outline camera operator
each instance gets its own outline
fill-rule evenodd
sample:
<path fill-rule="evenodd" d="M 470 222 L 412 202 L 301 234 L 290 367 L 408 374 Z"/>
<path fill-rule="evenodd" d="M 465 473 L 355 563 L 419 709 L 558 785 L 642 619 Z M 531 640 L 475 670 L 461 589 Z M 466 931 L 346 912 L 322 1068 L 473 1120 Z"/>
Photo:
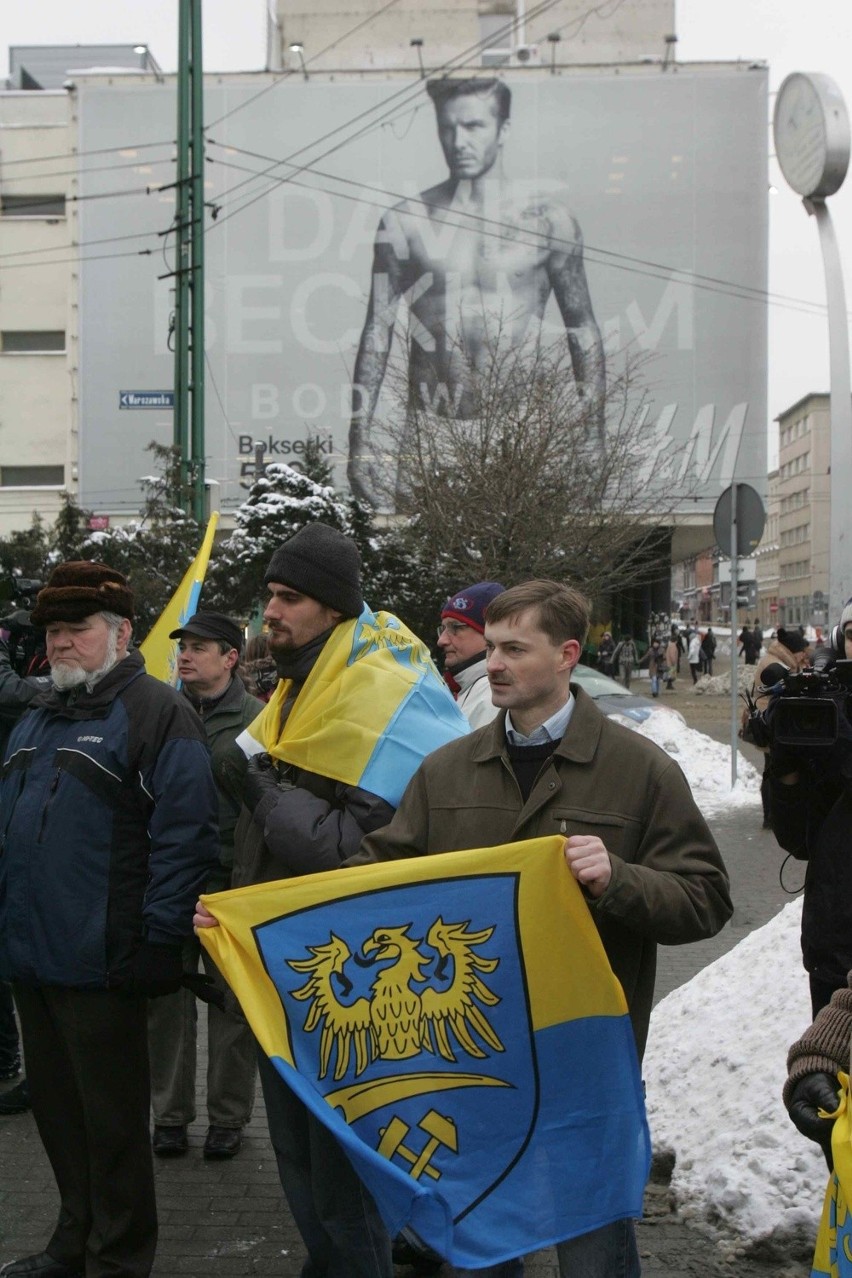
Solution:
<path fill-rule="evenodd" d="M 766 717 L 770 740 L 769 767 L 770 822 L 779 845 L 797 859 L 807 861 L 802 918 L 803 963 L 809 975 L 813 1016 L 828 1003 L 834 991 L 846 988 L 847 973 L 852 967 L 852 851 L 848 840 L 852 823 L 852 727 L 848 692 L 835 688 L 817 695 L 831 698 L 837 706 L 837 735 L 833 745 L 813 745 L 804 734 L 801 741 L 780 743 L 777 725 L 772 725 L 785 695 L 774 695 Z M 845 658 L 852 661 L 852 604 L 846 604 L 839 626 Z"/>
<path fill-rule="evenodd" d="M 756 668 L 751 694 L 758 709 L 765 710 L 769 704 L 771 694 L 769 690 L 763 691 L 763 673 L 770 666 L 780 664 L 791 672 L 803 669 L 810 662 L 811 651 L 804 637 L 797 631 L 788 631 L 783 628 L 779 628 L 767 647 Z M 769 809 L 770 805 L 769 764 L 768 753 L 765 753 L 764 769 L 761 781 L 761 797 L 763 812 L 763 826 L 767 829 L 772 828 Z"/>

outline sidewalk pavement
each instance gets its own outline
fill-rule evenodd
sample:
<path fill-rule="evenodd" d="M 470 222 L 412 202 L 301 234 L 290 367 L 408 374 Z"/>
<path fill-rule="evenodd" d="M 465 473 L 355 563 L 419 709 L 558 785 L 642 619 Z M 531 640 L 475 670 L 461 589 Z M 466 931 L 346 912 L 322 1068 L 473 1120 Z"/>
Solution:
<path fill-rule="evenodd" d="M 280 1278 L 298 1278 L 305 1257 L 300 1239 L 282 1197 L 260 1098 L 239 1156 L 228 1162 L 205 1162 L 200 1155 L 206 1129 L 203 1095 L 198 1095 L 199 1119 L 191 1129 L 189 1155 L 175 1160 L 155 1160 L 161 1237 L 153 1278 L 224 1278 L 231 1275 L 276 1275 Z M 764 830 L 758 805 L 709 822 L 729 868 L 736 911 L 732 921 L 717 938 L 689 946 L 660 948 L 656 994 L 657 1001 L 768 921 L 791 899 L 779 884 L 779 868 L 784 857 L 770 832 Z M 53 1179 L 30 1113 L 0 1118 L 0 1263 L 42 1250 L 53 1226 L 58 1203 Z M 784 1270 L 775 1258 L 764 1264 L 744 1258 L 730 1261 L 673 1215 L 664 1177 L 648 1187 L 644 1220 L 637 1228 L 644 1278 L 722 1278 L 772 1278 L 808 1272 L 802 1265 Z M 723 741 L 729 700 L 716 697 L 717 707 L 701 706 L 682 681 L 670 700 L 689 722 Z M 551 1250 L 529 1258 L 526 1266 L 527 1278 L 557 1278 L 556 1254 Z M 199 1062 L 198 1080 L 205 1079 L 205 1060 Z M 400 1268 L 399 1278 L 413 1271 Z M 453 1273 L 446 1265 L 441 1275 Z"/>

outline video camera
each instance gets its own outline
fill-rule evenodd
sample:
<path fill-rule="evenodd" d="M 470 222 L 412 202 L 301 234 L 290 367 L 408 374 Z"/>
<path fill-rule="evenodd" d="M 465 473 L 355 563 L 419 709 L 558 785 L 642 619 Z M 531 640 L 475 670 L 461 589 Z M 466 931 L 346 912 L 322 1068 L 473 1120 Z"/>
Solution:
<path fill-rule="evenodd" d="M 852 660 L 839 660 L 826 669 L 793 671 L 779 663 L 773 663 L 762 672 L 763 689 L 773 689 L 773 697 L 769 706 L 761 712 L 748 698 L 750 739 L 763 748 L 776 744 L 794 748 L 823 749 L 834 746 L 841 734 L 841 723 L 845 729 L 843 736 L 852 736 L 848 705 L 852 690 Z"/>
<path fill-rule="evenodd" d="M 13 602 L 20 608 L 28 609 L 32 607 L 39 592 L 43 587 L 44 583 L 39 580 L 13 576 L 0 580 L 0 604 L 6 602 Z"/>

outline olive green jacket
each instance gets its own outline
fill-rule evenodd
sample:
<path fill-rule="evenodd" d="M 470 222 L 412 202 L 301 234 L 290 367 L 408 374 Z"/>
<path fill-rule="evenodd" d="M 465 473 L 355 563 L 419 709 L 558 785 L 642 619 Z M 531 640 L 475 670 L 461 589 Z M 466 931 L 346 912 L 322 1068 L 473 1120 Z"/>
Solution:
<path fill-rule="evenodd" d="M 525 805 L 505 750 L 504 713 L 488 725 L 437 750 L 425 759 L 412 779 L 389 826 L 366 836 L 351 864 L 496 845 L 555 834 L 599 836 L 610 854 L 613 867 L 612 879 L 600 899 L 587 901 L 611 964 L 624 989 L 641 1058 L 652 1006 L 657 944 L 683 944 L 716 935 L 732 914 L 728 877 L 718 849 L 680 768 L 655 744 L 606 718 L 579 687 L 571 686 L 576 702 L 567 732 L 541 771 Z"/>

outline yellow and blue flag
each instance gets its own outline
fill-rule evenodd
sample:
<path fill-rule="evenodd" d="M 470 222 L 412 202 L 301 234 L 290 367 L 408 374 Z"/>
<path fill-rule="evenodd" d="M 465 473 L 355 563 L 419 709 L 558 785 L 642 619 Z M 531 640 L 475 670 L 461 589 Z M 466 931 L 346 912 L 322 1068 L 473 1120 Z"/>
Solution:
<path fill-rule="evenodd" d="M 236 739 L 247 757 L 265 751 L 280 760 L 347 785 L 359 786 L 397 806 L 411 776 L 426 755 L 469 730 L 469 725 L 451 697 L 423 642 L 397 618 L 388 612 L 373 613 L 366 605 L 359 617 L 340 623 L 329 637 L 297 697 L 281 731 L 281 710 L 290 692 L 290 680 L 282 680 L 258 718 Z"/>
<path fill-rule="evenodd" d="M 184 576 L 180 584 L 146 638 L 140 646 L 148 674 L 173 685 L 177 683 L 176 668 L 177 641 L 170 639 L 170 633 L 181 626 L 195 613 L 208 564 L 218 520 L 218 513 L 214 512 L 211 516 L 199 551 Z"/>
<path fill-rule="evenodd" d="M 852 1161 L 852 1111 L 850 1107 L 850 1078 L 842 1071 L 838 1075 L 840 1090 L 839 1106 L 834 1114 L 825 1116 L 835 1118 L 831 1141 L 834 1169 L 827 1186 L 810 1278 L 852 1278 Z"/>
<path fill-rule="evenodd" d="M 627 1006 L 579 888 L 564 863 L 562 838 L 550 837 L 497 847 L 342 869 L 203 897 L 221 925 L 198 934 L 236 994 L 261 1045 L 288 1085 L 335 1135 L 373 1195 L 392 1235 L 407 1227 L 456 1266 L 485 1267 L 640 1213 L 651 1151 L 637 1057 Z"/>

